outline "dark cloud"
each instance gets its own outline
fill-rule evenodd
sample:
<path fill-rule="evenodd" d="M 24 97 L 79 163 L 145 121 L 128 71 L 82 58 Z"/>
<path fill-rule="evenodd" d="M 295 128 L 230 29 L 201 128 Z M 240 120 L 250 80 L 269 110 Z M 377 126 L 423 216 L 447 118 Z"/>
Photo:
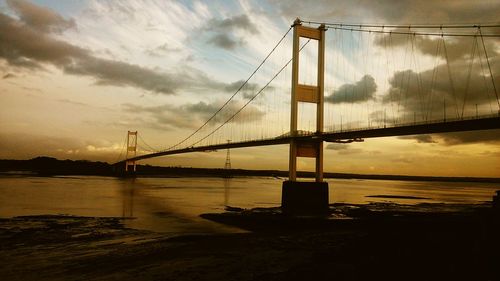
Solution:
<path fill-rule="evenodd" d="M 432 135 L 424 134 L 423 135 L 419 135 L 403 136 L 397 137 L 400 139 L 410 139 L 415 140 L 419 143 L 437 143 L 437 142 L 433 137 Z"/>
<path fill-rule="evenodd" d="M 387 94 L 382 98 L 383 102 L 397 104 L 399 117 L 406 116 L 415 116 L 416 121 L 430 120 L 447 116 L 453 118 L 475 114 L 475 106 L 480 109 L 479 114 L 485 114 L 489 106 L 489 113 L 495 112 L 499 110 L 486 60 L 486 53 L 488 57 L 494 82 L 497 86 L 500 81 L 500 55 L 498 47 L 500 40 L 496 38 L 485 38 L 484 42 L 480 37 L 441 37 L 386 34 L 375 39 L 376 45 L 393 50 L 395 48 L 411 50 L 412 54 L 414 49 L 422 54 L 437 58 L 436 63 L 433 68 L 419 72 L 410 69 L 402 71 L 396 71 L 389 80 L 390 88 Z M 467 22 L 474 23 L 491 22 L 500 9 L 495 1 L 470 2 L 466 1 L 438 1 L 427 3 L 428 7 L 419 2 L 398 1 L 395 6 L 413 7 L 417 10 L 410 11 L 406 10 L 399 16 L 410 19 L 415 18 L 417 14 L 427 12 L 426 21 L 431 23 L 433 18 L 441 18 L 443 21 L 433 23 L 460 23 Z M 443 8 L 438 12 L 431 12 L 430 8 Z M 386 18 L 391 19 L 390 14 L 381 13 Z M 482 28 L 483 32 L 488 33 L 488 28 Z M 410 29 L 400 29 L 397 31 L 407 31 Z M 451 29 L 451 32 L 464 32 Z M 412 21 L 407 23 L 416 23 Z"/>
<path fill-rule="evenodd" d="M 243 30 L 249 33 L 254 34 L 258 33 L 256 26 L 252 23 L 247 15 L 239 15 L 233 17 L 220 20 L 218 19 L 211 19 L 208 23 L 208 27 L 207 29 L 218 32 L 231 32 L 237 30 Z"/>
<path fill-rule="evenodd" d="M 250 99 L 263 87 L 256 83 L 247 82 L 243 87 L 241 87 L 245 81 L 243 80 L 239 80 L 237 81 L 229 84 L 225 86 L 224 90 L 230 93 L 233 93 L 240 89 L 240 93 L 242 93 L 243 98 L 246 99 Z M 267 85 L 266 90 L 272 90 L 274 86 L 268 86 Z"/>
<path fill-rule="evenodd" d="M 474 143 L 485 143 L 500 144 L 500 130 L 486 130 L 482 131 L 476 131 L 460 132 L 441 134 L 436 135 L 446 144 L 449 145 L 467 144 Z"/>
<path fill-rule="evenodd" d="M 336 150 L 336 151 L 340 150 L 344 150 L 348 149 L 348 145 L 347 144 L 331 143 L 326 146 L 326 149 L 332 150 Z"/>
<path fill-rule="evenodd" d="M 447 145 L 474 144 L 472 143 L 483 143 L 500 144 L 500 130 L 485 130 L 481 131 L 474 131 L 460 132 L 446 133 L 427 135 L 419 135 L 403 136 L 397 137 L 400 139 L 416 140 L 419 143 L 437 143 Z"/>
<path fill-rule="evenodd" d="M 38 6 L 26 1 L 22 0 L 7 0 L 7 3 L 11 9 L 13 9 L 18 15 L 21 21 L 32 28 L 39 31 L 44 32 L 54 32 L 59 33 L 67 29 L 76 27 L 75 21 L 71 19 L 69 20 L 65 19 L 61 16 L 51 10 Z"/>
<path fill-rule="evenodd" d="M 11 73 L 8 73 L 6 74 L 3 76 L 2 75 L 2 79 L 5 79 L 14 78 L 17 76 Z"/>
<path fill-rule="evenodd" d="M 52 64 L 70 74 L 88 76 L 96 79 L 96 83 L 100 85 L 130 86 L 157 93 L 168 94 L 174 94 L 181 90 L 192 90 L 201 91 L 210 89 L 223 90 L 225 84 L 214 81 L 202 72 L 196 69 L 185 66 L 172 72 L 167 73 L 133 64 L 96 57 L 91 51 L 54 38 L 48 33 L 44 33 L 45 29 L 36 29 L 20 21 L 0 13 L 0 59 L 4 59 L 12 66 L 33 69 L 43 69 L 43 64 Z M 59 23 L 62 27 L 66 26 L 66 22 L 54 19 L 45 25 L 54 28 Z M 31 13 L 31 19 L 35 13 Z"/>
<path fill-rule="evenodd" d="M 331 103 L 357 103 L 364 102 L 369 100 L 374 99 L 377 86 L 373 77 L 369 75 L 364 75 L 360 80 L 353 84 L 345 84 L 341 86 L 330 95 L 325 97 L 325 101 Z"/>
<path fill-rule="evenodd" d="M 469 64 L 468 59 L 454 61 L 451 67 L 454 87 L 452 88 L 446 65 L 439 65 L 432 69 L 418 73 L 411 70 L 396 72 L 389 81 L 391 87 L 386 95 L 381 100 L 387 105 L 396 104 L 399 109 L 396 118 L 404 121 L 405 117 L 418 122 L 428 120 L 442 120 L 446 112 L 447 118 L 460 118 L 462 114 L 466 117 L 476 115 L 476 105 L 478 106 L 478 115 L 495 113 L 499 110 L 492 86 L 484 86 L 492 83 L 488 74 L 483 74 L 483 71 L 469 71 Z M 438 143 L 448 145 L 452 145 L 468 143 L 500 143 L 500 130 L 490 130 L 488 131 L 477 131 L 428 135 L 400 137 L 406 139 L 414 139 L 421 143 Z M 500 71 L 497 54 L 491 61 L 496 85 L 500 82 Z M 387 124 L 393 123 L 394 119 L 386 120 Z M 385 122 L 380 120 L 380 113 L 378 122 Z"/>
<path fill-rule="evenodd" d="M 70 74 L 91 76 L 97 79 L 97 84 L 101 85 L 130 86 L 140 88 L 158 93 L 169 94 L 173 94 L 178 90 L 184 86 L 185 79 L 181 77 L 176 77 L 176 75 L 168 75 L 146 68 L 140 66 L 122 62 L 103 59 L 93 57 L 89 57 L 85 59 L 74 63 L 70 63 L 63 66 L 64 71 Z"/>
<path fill-rule="evenodd" d="M 242 41 L 237 41 L 227 34 L 216 34 L 210 38 L 210 39 L 206 42 L 214 45 L 228 50 L 232 50 L 242 43 Z"/>
<path fill-rule="evenodd" d="M 235 31 L 243 31 L 250 34 L 258 34 L 258 31 L 256 27 L 250 20 L 247 15 L 240 15 L 220 20 L 218 19 L 212 19 L 208 21 L 207 26 L 202 30 L 212 33 L 206 42 L 227 50 L 231 50 L 235 48 L 244 44 L 243 38 L 235 35 Z"/>
<path fill-rule="evenodd" d="M 387 104 L 392 103 L 397 104 L 400 109 L 400 116 L 407 114 L 417 116 L 418 120 L 430 120 L 443 117 L 444 113 L 444 107 L 446 107 L 446 114 L 448 118 L 457 118 L 468 115 L 475 114 L 475 106 L 487 108 L 496 108 L 495 113 L 498 109 L 497 102 L 489 75 L 486 70 L 480 70 L 478 66 L 478 60 L 476 57 L 475 62 L 475 66 L 470 72 L 470 62 L 467 60 L 462 60 L 455 62 L 450 66 L 451 72 L 451 81 L 447 64 L 442 64 L 432 69 L 421 72 L 416 72 L 412 70 L 398 71 L 389 79 L 390 88 L 387 94 L 383 95 L 382 102 Z M 492 71 L 494 75 L 495 84 L 499 86 L 500 80 L 500 65 L 498 56 L 491 60 Z M 486 109 L 479 113 L 483 115 Z"/>
<path fill-rule="evenodd" d="M 71 62 L 73 58 L 82 58 L 88 56 L 88 51 L 86 50 L 52 38 L 47 35 L 29 27 L 10 17 L 0 13 L 0 57 L 5 59 L 9 64 L 17 66 L 33 68 L 40 68 L 40 63 L 51 63 L 57 65 L 63 65 Z"/>
<path fill-rule="evenodd" d="M 481 44 L 481 39 L 472 37 L 452 37 L 426 36 L 421 35 L 417 36 L 400 34 L 385 34 L 382 36 L 376 37 L 374 41 L 376 45 L 387 48 L 392 48 L 401 47 L 410 49 L 414 48 L 423 54 L 433 56 L 437 56 L 443 59 L 446 59 L 451 62 L 462 59 L 468 59 L 470 56 L 473 44 Z M 488 38 L 484 40 L 487 53 L 491 56 L 497 55 L 498 51 L 497 47 L 500 41 L 496 38 Z M 394 31 L 408 32 L 410 29 L 395 29 Z M 476 45 L 481 48 L 478 52 L 482 53 L 483 49 L 481 45 Z M 454 31 L 451 33 L 464 32 L 462 31 Z"/>
<path fill-rule="evenodd" d="M 245 81 L 243 80 L 239 80 L 225 86 L 224 90 L 225 89 L 228 92 L 235 92 L 239 89 L 245 90 L 254 91 L 258 88 L 258 84 L 254 83 L 248 83 L 243 86 L 243 88 L 241 88 Z"/>
<path fill-rule="evenodd" d="M 307 19 L 341 22 L 375 22 L 399 24 L 434 23 L 438 24 L 457 23 L 498 22 L 498 0 L 485 0 L 481 1 L 459 0 L 424 1 L 404 0 L 395 1 L 391 0 L 371 1 L 373 0 L 321 0 L 315 1 L 313 6 L 310 2 L 295 0 L 286 1 L 276 0 L 271 0 L 286 18 L 292 19 L 298 16 Z"/>
<path fill-rule="evenodd" d="M 326 149 L 330 150 L 334 150 L 337 154 L 342 155 L 349 155 L 363 153 L 370 153 L 368 152 L 358 148 L 353 148 L 347 144 L 331 143 L 326 146 Z"/>

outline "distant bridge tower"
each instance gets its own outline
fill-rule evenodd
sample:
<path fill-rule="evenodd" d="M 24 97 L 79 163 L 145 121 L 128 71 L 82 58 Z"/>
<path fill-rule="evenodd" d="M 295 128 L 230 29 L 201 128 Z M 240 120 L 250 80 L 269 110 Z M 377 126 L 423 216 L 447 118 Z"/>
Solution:
<path fill-rule="evenodd" d="M 224 169 L 229 170 L 231 169 L 230 151 L 230 148 L 228 148 L 227 151 L 225 165 Z M 231 140 L 227 140 L 228 144 L 232 141 Z"/>
<path fill-rule="evenodd" d="M 226 157 L 224 169 L 225 169 L 225 177 L 230 177 L 231 164 L 230 155 L 230 148 L 227 148 L 227 152 Z M 228 144 L 232 141 L 231 140 L 227 140 Z"/>
<path fill-rule="evenodd" d="M 290 142 L 289 159 L 289 180 L 283 183 L 282 194 L 282 207 L 284 212 L 307 212 L 324 211 L 328 209 L 328 183 L 323 182 L 323 141 L 318 139 L 305 142 L 293 138 L 297 136 L 298 110 L 298 103 L 303 102 L 316 104 L 316 132 L 319 136 L 323 131 L 324 118 L 324 74 L 325 42 L 325 25 L 321 25 L 317 28 L 314 28 L 302 26 L 301 20 L 297 18 L 293 24 L 292 82 L 291 87 L 291 112 L 290 135 L 293 137 Z M 318 56 L 317 81 L 316 85 L 305 85 L 299 84 L 299 43 L 301 37 L 318 41 Z M 297 157 L 308 157 L 315 158 L 315 182 L 297 182 Z"/>
<path fill-rule="evenodd" d="M 128 160 L 129 158 L 136 157 L 137 153 L 137 144 L 138 132 L 136 131 L 128 131 L 127 136 L 127 148 L 126 153 L 125 170 L 126 172 L 133 171 L 131 172 L 136 172 L 136 161 L 134 160 Z"/>

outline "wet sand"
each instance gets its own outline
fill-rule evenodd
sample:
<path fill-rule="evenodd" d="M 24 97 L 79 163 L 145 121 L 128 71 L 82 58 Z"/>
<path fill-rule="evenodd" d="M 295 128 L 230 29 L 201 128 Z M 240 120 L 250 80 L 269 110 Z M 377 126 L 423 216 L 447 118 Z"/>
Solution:
<path fill-rule="evenodd" d="M 499 235 L 500 216 L 496 215 L 489 204 L 477 205 L 424 204 L 406 205 L 378 203 L 365 205 L 334 204 L 330 208 L 331 214 L 328 218 L 296 217 L 283 216 L 277 208 L 246 210 L 231 207 L 227 213 L 201 215 L 206 219 L 248 230 L 249 233 L 170 236 L 160 233 L 124 228 L 124 219 L 62 216 L 29 216 L 0 220 L 0 280 L 325 280 L 500 280 Z"/>

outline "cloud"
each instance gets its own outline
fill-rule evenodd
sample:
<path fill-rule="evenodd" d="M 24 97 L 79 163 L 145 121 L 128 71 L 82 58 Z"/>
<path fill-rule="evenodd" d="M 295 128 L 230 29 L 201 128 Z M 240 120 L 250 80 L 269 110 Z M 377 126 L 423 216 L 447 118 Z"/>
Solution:
<path fill-rule="evenodd" d="M 169 104 L 154 106 L 143 106 L 126 103 L 122 105 L 126 111 L 144 116 L 146 113 L 156 124 L 163 124 L 175 128 L 186 128 L 193 129 L 197 128 L 212 116 L 224 104 L 220 101 L 209 103 L 201 101 L 197 103 L 190 103 L 179 106 L 173 106 Z M 214 126 L 226 121 L 243 105 L 243 101 L 231 101 L 224 109 L 218 113 L 217 118 L 212 120 L 208 126 Z M 263 117 L 265 113 L 254 106 L 248 105 L 245 109 L 238 114 L 240 118 L 236 118 L 231 122 L 241 123 L 259 120 Z"/>
<path fill-rule="evenodd" d="M 110 161 L 112 162 L 116 160 L 122 148 L 121 144 L 104 141 L 94 140 L 90 141 L 73 138 L 36 135 L 29 134 L 8 133 L 10 134 L 0 134 L 0 145 L 2 148 L 0 151 L 0 159 L 28 159 L 42 155 L 56 157 L 60 159 L 88 159 Z"/>
<path fill-rule="evenodd" d="M 437 143 L 437 142 L 433 137 L 432 135 L 424 134 L 420 135 L 403 136 L 397 137 L 400 139 L 410 139 L 415 140 L 419 143 Z"/>
<path fill-rule="evenodd" d="M 473 22 L 479 19 L 483 22 L 497 22 L 498 18 L 498 1 L 494 0 L 479 1 L 459 0 L 425 1 L 403 0 L 395 1 L 387 0 L 383 1 L 361 0 L 356 1 L 346 0 L 321 0 L 315 1 L 314 5 L 306 1 L 292 0 L 287 1 L 275 0 L 271 0 L 285 18 L 293 19 L 298 16 L 308 20 L 328 20 L 333 19 L 340 22 L 376 22 L 400 24 L 422 23 L 422 19 L 425 19 L 425 23 L 437 23 L 435 24 Z"/>
<path fill-rule="evenodd" d="M 3 76 L 2 75 L 2 79 L 5 79 L 14 78 L 17 76 L 11 73 L 8 73 L 6 74 Z"/>
<path fill-rule="evenodd" d="M 249 34 L 259 34 L 258 30 L 254 24 L 252 23 L 247 15 L 240 15 L 224 19 L 212 19 L 208 21 L 207 26 L 202 30 L 211 33 L 211 34 L 207 42 L 208 43 L 227 50 L 232 50 L 239 46 L 241 46 L 244 44 L 244 40 L 242 36 L 237 36 L 237 32 L 243 32 Z"/>
<path fill-rule="evenodd" d="M 225 49 L 230 50 L 236 49 L 235 48 L 242 43 L 242 41 L 237 41 L 227 34 L 215 34 L 206 42 Z"/>
<path fill-rule="evenodd" d="M 488 74 L 483 74 L 483 71 L 476 71 L 476 68 L 470 71 L 470 62 L 461 60 L 452 64 L 450 68 L 452 69 L 451 80 L 446 64 L 441 64 L 429 70 L 418 72 L 412 70 L 396 71 L 389 80 L 390 87 L 388 91 L 382 98 L 382 102 L 386 104 L 393 103 L 401 107 L 400 115 L 409 114 L 413 116 L 415 114 L 420 121 L 422 118 L 430 120 L 438 117 L 442 118 L 444 111 L 443 107 L 446 106 L 446 115 L 450 118 L 459 118 L 463 114 L 467 117 L 467 111 L 471 115 L 471 110 L 475 110 L 476 105 L 489 107 L 490 105 L 497 108 L 497 102 L 491 86 L 491 79 Z M 492 72 L 494 73 L 494 79 L 497 86 L 500 82 L 500 64 L 497 56 L 491 59 Z M 478 59 L 476 57 L 476 67 Z"/>
<path fill-rule="evenodd" d="M 327 150 L 334 150 L 337 154 L 341 155 L 345 155 L 358 154 L 363 152 L 365 153 L 369 153 L 358 148 L 353 148 L 348 144 L 330 143 L 332 144 L 328 144 L 326 147 Z"/>
<path fill-rule="evenodd" d="M 89 56 L 86 59 L 72 63 L 65 64 L 63 68 L 65 72 L 71 74 L 95 77 L 98 85 L 129 86 L 145 89 L 152 92 L 166 94 L 175 94 L 179 89 L 188 87 L 189 77 L 184 77 L 174 74 L 170 75 L 136 65 L 131 64 L 118 61 L 108 60 Z"/>
<path fill-rule="evenodd" d="M 419 135 L 403 136 L 397 137 L 400 139 L 415 140 L 419 143 L 437 143 L 447 145 L 457 145 L 466 144 L 483 143 L 500 144 L 500 130 L 484 130 L 480 131 L 472 131 L 460 132 L 444 133 L 428 135 Z"/>
<path fill-rule="evenodd" d="M 243 80 L 239 80 L 225 86 L 224 90 L 225 89 L 228 92 L 235 92 L 242 87 L 242 86 L 245 81 Z M 258 84 L 254 83 L 247 83 L 242 89 L 242 90 L 246 90 L 253 91 L 257 89 L 258 88 Z"/>
<path fill-rule="evenodd" d="M 222 90 L 225 84 L 213 80 L 199 70 L 186 66 L 168 73 L 124 62 L 100 58 L 95 56 L 91 51 L 54 38 L 48 32 L 57 26 L 64 27 L 68 23 L 54 16 L 48 18 L 44 21 L 45 25 L 42 29 L 33 27 L 0 12 L 0 58 L 4 59 L 12 66 L 26 68 L 34 70 L 43 68 L 43 64 L 52 64 L 69 74 L 93 77 L 97 85 L 130 86 L 161 94 L 174 94 L 182 90 L 191 90 L 198 91 L 209 90 Z M 30 22 L 34 21 L 33 16 L 29 16 Z M 19 8 L 24 13 L 27 8 Z M 32 4 L 27 3 L 31 6 L 38 7 Z M 46 12 L 44 8 L 39 9 Z"/>
<path fill-rule="evenodd" d="M 11 9 L 13 9 L 19 16 L 21 21 L 30 27 L 36 30 L 46 33 L 51 32 L 60 33 L 67 29 L 76 27 L 76 24 L 73 19 L 68 20 L 64 18 L 58 14 L 46 8 L 38 6 L 24 0 L 7 0 L 7 3 Z"/>
<path fill-rule="evenodd" d="M 176 48 L 172 47 L 167 43 L 165 43 L 163 44 L 151 49 L 148 49 L 144 52 L 148 55 L 154 57 L 161 57 L 168 54 L 168 53 L 175 52 L 180 52 L 181 50 L 180 48 Z"/>
<path fill-rule="evenodd" d="M 220 20 L 221 19 L 211 19 L 208 23 L 208 29 L 213 31 L 220 32 L 231 32 L 235 30 L 243 30 L 249 33 L 254 34 L 258 34 L 258 31 L 256 27 L 250 20 L 248 16 L 244 14 L 245 15 L 240 15 Z"/>
<path fill-rule="evenodd" d="M 242 97 L 245 99 L 249 99 L 253 97 L 254 97 L 257 92 L 257 91 L 261 90 L 263 86 L 258 85 L 260 84 L 248 82 L 242 87 L 242 86 L 245 81 L 243 80 L 239 80 L 224 86 L 224 90 L 230 93 L 234 93 L 239 89 L 240 89 L 240 93 L 242 93 Z M 273 86 L 269 85 L 266 88 L 267 92 L 273 89 Z"/>
<path fill-rule="evenodd" d="M 459 132 L 442 134 L 438 134 L 438 136 L 445 144 L 450 145 L 468 144 L 477 143 L 485 143 L 500 144 L 500 130 L 486 130 L 484 131 L 477 131 Z"/>
<path fill-rule="evenodd" d="M 443 38 L 435 36 L 426 36 L 420 35 L 414 37 L 410 35 L 394 34 L 386 34 L 375 38 L 374 43 L 378 46 L 388 48 L 404 47 L 405 48 L 414 48 L 423 54 L 446 59 L 451 62 L 470 58 L 472 45 L 477 43 L 473 42 L 476 40 L 480 47 L 479 53 L 483 53 L 482 43 L 480 38 L 470 37 L 449 37 Z M 494 38 L 488 38 L 484 40 L 486 50 L 489 56 L 495 56 L 498 52 L 498 39 Z M 393 31 L 409 32 L 408 28 L 401 28 L 399 29 L 394 29 Z"/>
<path fill-rule="evenodd" d="M 345 144 L 331 143 L 326 146 L 326 149 L 332 150 L 336 150 L 336 151 L 340 150 L 344 150 L 348 149 L 348 146 Z"/>
<path fill-rule="evenodd" d="M 56 101 L 61 103 L 73 105 L 85 107 L 93 107 L 90 105 L 85 103 L 74 101 L 67 99 L 57 99 Z"/>
<path fill-rule="evenodd" d="M 325 97 L 325 101 L 331 103 L 359 103 L 374 99 L 377 86 L 373 77 L 369 75 L 364 75 L 360 80 L 353 84 L 345 84 L 341 86 L 330 95 Z"/>

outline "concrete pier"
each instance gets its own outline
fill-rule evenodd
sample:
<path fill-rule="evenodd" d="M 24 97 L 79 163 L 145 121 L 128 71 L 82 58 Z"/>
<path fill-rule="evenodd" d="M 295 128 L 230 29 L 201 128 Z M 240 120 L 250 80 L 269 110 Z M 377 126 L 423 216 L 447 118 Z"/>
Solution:
<path fill-rule="evenodd" d="M 329 204 L 329 188 L 327 182 L 308 182 L 284 181 L 282 187 L 282 210 L 284 214 L 311 215 L 325 214 L 328 212 Z"/>

